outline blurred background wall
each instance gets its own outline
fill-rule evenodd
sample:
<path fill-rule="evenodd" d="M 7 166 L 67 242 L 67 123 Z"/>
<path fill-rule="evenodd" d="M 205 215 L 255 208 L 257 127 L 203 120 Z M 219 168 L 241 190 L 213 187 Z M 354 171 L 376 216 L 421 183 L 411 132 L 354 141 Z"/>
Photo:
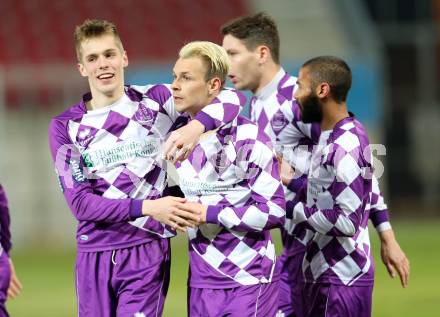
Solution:
<path fill-rule="evenodd" d="M 319 55 L 330 54 L 342 57 L 348 61 L 353 70 L 354 82 L 348 106 L 367 126 L 373 143 L 384 144 L 386 151 L 375 152 L 376 157 L 386 170 L 381 180 L 393 218 L 417 216 L 439 217 L 440 167 L 440 113 L 439 109 L 440 39 L 439 33 L 440 1 L 434 0 L 257 0 L 253 1 L 237 0 L 87 0 L 0 0 L 0 41 L 0 180 L 9 195 L 14 242 L 17 249 L 34 244 L 57 246 L 74 245 L 75 223 L 58 188 L 47 144 L 47 126 L 52 117 L 78 101 L 87 88 L 87 81 L 77 72 L 72 33 L 75 26 L 87 18 L 107 19 L 116 23 L 130 62 L 126 75 L 127 83 L 141 84 L 171 81 L 171 68 L 182 45 L 191 40 L 209 40 L 220 43 L 219 27 L 227 20 L 240 15 L 264 10 L 275 18 L 280 28 L 282 64 L 291 74 L 296 74 L 300 65 L 307 59 Z"/>

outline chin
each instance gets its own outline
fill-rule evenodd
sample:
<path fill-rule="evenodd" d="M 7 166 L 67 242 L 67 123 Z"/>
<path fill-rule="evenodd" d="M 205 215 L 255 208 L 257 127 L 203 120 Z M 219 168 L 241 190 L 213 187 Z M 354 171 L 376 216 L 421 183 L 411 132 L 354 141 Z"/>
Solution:
<path fill-rule="evenodd" d="M 116 92 L 118 86 L 114 84 L 109 84 L 111 85 L 101 85 L 100 89 L 98 90 L 104 94 L 108 95 L 112 94 Z"/>
<path fill-rule="evenodd" d="M 243 83 L 238 82 L 234 84 L 234 87 L 238 90 L 248 90 L 248 86 Z"/>
<path fill-rule="evenodd" d="M 181 113 L 186 111 L 187 107 L 184 105 L 175 103 L 175 107 L 176 111 L 181 112 Z"/>

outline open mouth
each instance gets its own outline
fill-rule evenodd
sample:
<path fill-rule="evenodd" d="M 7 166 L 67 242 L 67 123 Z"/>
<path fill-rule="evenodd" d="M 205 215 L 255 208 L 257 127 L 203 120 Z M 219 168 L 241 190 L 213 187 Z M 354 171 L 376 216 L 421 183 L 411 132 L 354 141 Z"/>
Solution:
<path fill-rule="evenodd" d="M 97 79 L 102 80 L 108 80 L 114 78 L 115 75 L 112 73 L 104 73 L 99 75 L 98 74 Z"/>

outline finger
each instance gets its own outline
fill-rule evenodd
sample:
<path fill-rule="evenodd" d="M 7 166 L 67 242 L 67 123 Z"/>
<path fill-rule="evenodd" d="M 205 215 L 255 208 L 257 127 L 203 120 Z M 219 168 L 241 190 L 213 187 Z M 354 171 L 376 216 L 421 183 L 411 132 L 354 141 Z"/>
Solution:
<path fill-rule="evenodd" d="M 182 210 L 184 210 L 193 213 L 200 214 L 200 213 L 196 206 L 195 207 L 196 203 L 185 201 L 187 202 L 181 203 L 180 202 L 176 204 L 176 207 Z"/>
<path fill-rule="evenodd" d="M 12 287 L 9 287 L 8 290 L 8 297 L 12 299 L 15 299 L 17 297 L 18 293 L 18 291 Z"/>
<path fill-rule="evenodd" d="M 391 263 L 386 263 L 386 267 L 389 274 L 392 278 L 394 278 L 396 274 L 393 266 Z"/>
<path fill-rule="evenodd" d="M 199 214 L 195 214 L 185 211 L 176 209 L 176 214 L 180 217 L 184 218 L 188 223 L 195 223 L 199 224 L 200 220 L 200 216 Z"/>
<path fill-rule="evenodd" d="M 179 204 L 178 208 L 182 210 L 190 213 L 194 215 L 199 215 L 201 214 L 199 210 L 195 208 L 192 204 L 189 203 Z"/>
<path fill-rule="evenodd" d="M 174 155 L 172 162 L 174 165 L 179 161 L 183 161 L 182 157 L 183 159 L 183 157 L 181 153 L 181 150 L 179 150 L 175 153 L 175 157 Z"/>
<path fill-rule="evenodd" d="M 170 220 L 169 220 L 165 223 L 167 224 L 174 230 L 181 232 L 185 232 L 185 228 L 180 226 L 177 222 Z"/>
<path fill-rule="evenodd" d="M 11 280 L 11 285 L 12 285 L 19 290 L 23 289 L 22 288 L 22 285 L 20 281 L 19 282 L 18 278 L 14 277 Z"/>
<path fill-rule="evenodd" d="M 183 197 L 169 196 L 172 200 L 178 203 L 184 203 L 188 200 L 187 199 Z"/>
<path fill-rule="evenodd" d="M 18 288 L 14 287 L 10 287 L 10 289 L 11 293 L 14 298 L 18 296 L 20 292 L 20 290 Z"/>
<path fill-rule="evenodd" d="M 186 231 L 186 227 L 182 227 L 177 224 L 175 226 L 175 230 L 177 230 L 179 232 L 185 233 Z"/>
<path fill-rule="evenodd" d="M 193 150 L 193 148 L 188 148 L 187 151 L 186 151 L 184 156 L 183 159 L 184 160 L 188 159 L 191 154 Z"/>
<path fill-rule="evenodd" d="M 189 227 L 190 225 L 190 223 L 185 219 L 177 215 L 172 215 L 170 219 L 176 224 L 181 227 L 183 228 L 185 227 Z"/>
<path fill-rule="evenodd" d="M 403 288 L 406 288 L 408 279 L 408 275 L 404 268 L 399 266 L 397 268 L 397 272 L 398 272 L 401 284 Z"/>
<path fill-rule="evenodd" d="M 175 163 L 175 159 L 177 155 L 178 149 L 178 148 L 174 143 L 173 145 L 169 151 L 167 152 L 166 153 L 166 159 L 172 161 L 174 163 Z"/>
<path fill-rule="evenodd" d="M 201 223 L 197 221 L 198 222 L 193 222 L 193 221 L 188 219 L 188 222 L 192 225 L 189 227 L 194 228 L 200 225 Z"/>
<path fill-rule="evenodd" d="M 189 220 L 184 217 L 179 215 L 175 215 L 173 218 L 173 221 L 180 225 L 182 227 L 191 227 L 191 222 L 190 224 Z"/>
<path fill-rule="evenodd" d="M 402 267 L 401 272 L 402 272 L 401 274 L 399 270 L 399 273 L 401 281 L 402 287 L 406 288 L 408 286 L 409 276 L 409 263 L 407 259 L 405 258 L 402 262 L 401 269 Z"/>
<path fill-rule="evenodd" d="M 168 138 L 165 143 L 164 146 L 163 152 L 165 157 L 169 152 L 172 147 L 173 147 L 175 142 L 177 138 L 177 136 L 175 132 L 173 132 Z"/>
<path fill-rule="evenodd" d="M 405 271 L 403 266 L 403 262 L 399 262 L 395 264 L 394 267 L 397 272 L 397 273 L 399 276 L 402 286 L 404 285 L 404 279 Z"/>
<path fill-rule="evenodd" d="M 168 139 L 165 143 L 164 145 L 163 152 L 163 157 L 166 159 L 168 159 L 168 155 L 171 148 L 173 147 L 174 143 Z"/>
<path fill-rule="evenodd" d="M 174 159 L 173 163 L 176 163 L 177 161 L 181 161 L 185 160 L 185 157 L 188 151 L 186 147 L 182 148 L 177 151 L 175 158 L 174 156 Z"/>
<path fill-rule="evenodd" d="M 12 294 L 11 290 L 8 290 L 7 293 L 7 298 L 10 299 L 14 299 L 15 297 L 13 293 Z"/>

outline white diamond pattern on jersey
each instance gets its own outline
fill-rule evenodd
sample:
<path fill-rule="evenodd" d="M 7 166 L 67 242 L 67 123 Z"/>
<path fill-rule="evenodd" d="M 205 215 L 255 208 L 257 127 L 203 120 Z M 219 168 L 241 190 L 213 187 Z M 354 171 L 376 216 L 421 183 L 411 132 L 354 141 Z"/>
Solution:
<path fill-rule="evenodd" d="M 88 178 L 92 180 L 97 180 L 100 186 L 95 187 L 96 192 L 100 192 L 103 197 L 114 199 L 132 198 L 139 199 L 155 199 L 160 197 L 165 187 L 166 176 L 165 171 L 165 163 L 161 157 L 161 153 L 163 133 L 158 131 L 169 131 L 172 125 L 172 121 L 165 113 L 160 113 L 158 103 L 152 100 L 132 101 L 125 94 L 121 101 L 108 107 L 93 111 L 89 111 L 83 115 L 80 122 L 69 122 L 69 133 L 72 140 L 77 140 Z M 158 229 L 156 224 L 148 230 L 148 217 L 143 217 L 130 223 L 142 229 L 154 232 Z M 168 236 L 175 235 L 163 224 L 158 234 Z M 137 114 L 142 106 L 144 117 Z M 146 115 L 145 103 L 148 103 L 148 110 Z M 147 114 L 150 120 L 145 124 Z M 155 124 L 151 124 L 154 117 L 156 119 Z M 139 118 L 145 120 L 139 122 Z"/>
<path fill-rule="evenodd" d="M 266 143 L 267 136 L 260 135 L 256 126 L 245 119 L 235 119 L 230 126 L 202 140 L 188 159 L 177 165 L 180 186 L 188 200 L 220 208 L 217 217 L 218 224 L 210 223 L 202 225 L 195 229 L 189 228 L 188 233 L 190 241 L 190 261 L 198 261 L 196 265 L 191 266 L 191 278 L 198 275 L 197 269 L 201 259 L 228 280 L 234 281 L 239 285 L 251 285 L 271 282 L 275 263 L 275 250 L 271 241 L 270 234 L 265 228 L 284 219 L 284 208 L 279 207 L 279 197 L 283 195 L 282 186 L 278 177 L 273 175 L 271 166 L 275 159 L 269 144 Z M 205 282 L 215 284 L 214 280 Z M 220 154 L 224 156 L 215 160 Z M 258 202 L 254 199 L 258 194 Z M 246 121 L 241 123 L 236 120 Z"/>

